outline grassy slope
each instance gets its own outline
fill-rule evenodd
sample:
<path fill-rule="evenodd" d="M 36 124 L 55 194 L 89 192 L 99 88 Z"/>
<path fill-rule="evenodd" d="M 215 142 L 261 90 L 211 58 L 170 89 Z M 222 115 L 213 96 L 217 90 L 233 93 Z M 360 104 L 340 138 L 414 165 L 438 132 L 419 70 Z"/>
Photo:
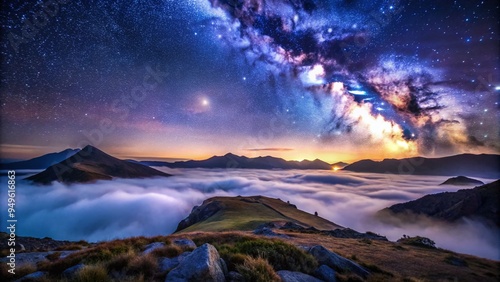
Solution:
<path fill-rule="evenodd" d="M 209 200 L 222 202 L 224 208 L 206 220 L 195 224 L 179 232 L 206 231 L 251 230 L 264 223 L 279 221 L 280 222 L 286 222 L 291 221 L 305 226 L 306 227 L 313 226 L 318 229 L 330 230 L 342 227 L 320 217 L 312 215 L 298 209 L 293 206 L 278 199 L 274 199 L 260 196 L 255 196 L 251 197 L 215 197 Z"/>

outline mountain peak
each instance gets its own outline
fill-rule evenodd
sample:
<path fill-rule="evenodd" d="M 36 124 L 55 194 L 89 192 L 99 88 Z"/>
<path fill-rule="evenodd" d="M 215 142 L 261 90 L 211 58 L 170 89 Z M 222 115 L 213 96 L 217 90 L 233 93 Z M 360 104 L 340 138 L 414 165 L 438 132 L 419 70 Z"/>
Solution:
<path fill-rule="evenodd" d="M 109 155 L 93 146 L 87 145 L 77 153 L 62 161 L 49 167 L 45 170 L 37 174 L 27 178 L 27 179 L 40 184 L 48 184 L 54 181 L 58 181 L 66 183 L 76 183 L 93 182 L 99 180 L 110 180 L 114 178 L 145 178 L 159 176 L 170 176 L 170 175 L 144 165 L 137 163 L 129 162 L 121 160 Z"/>

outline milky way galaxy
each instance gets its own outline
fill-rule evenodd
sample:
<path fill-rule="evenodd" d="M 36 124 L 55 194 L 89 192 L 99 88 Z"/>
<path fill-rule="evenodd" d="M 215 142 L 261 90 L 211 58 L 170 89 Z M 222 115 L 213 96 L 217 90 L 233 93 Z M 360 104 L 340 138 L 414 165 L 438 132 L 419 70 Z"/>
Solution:
<path fill-rule="evenodd" d="M 77 147 L 89 142 L 119 157 L 165 157 L 198 159 L 229 152 L 245 155 L 256 155 L 261 151 L 288 159 L 320 158 L 331 161 L 422 155 L 439 156 L 466 152 L 479 153 L 499 151 L 498 100 L 500 81 L 498 69 L 498 3 L 492 0 L 473 3 L 464 0 L 451 2 L 379 0 L 375 1 L 263 0 L 228 0 L 150 1 L 142 3 L 127 1 L 60 1 L 49 5 L 44 2 L 8 1 L 2 12 L 2 27 L 6 31 L 2 41 L 2 82 L 1 86 L 2 150 L 4 158 L 29 157 L 67 147 Z"/>

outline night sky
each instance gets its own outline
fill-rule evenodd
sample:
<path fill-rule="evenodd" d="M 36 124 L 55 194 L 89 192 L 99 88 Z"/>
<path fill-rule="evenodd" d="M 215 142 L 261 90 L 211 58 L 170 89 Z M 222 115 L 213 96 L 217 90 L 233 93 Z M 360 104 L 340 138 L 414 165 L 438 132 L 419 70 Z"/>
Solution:
<path fill-rule="evenodd" d="M 362 158 L 402 157 L 419 155 L 440 156 L 461 153 L 499 153 L 499 6 L 498 1 L 415 1 L 224 0 L 148 1 L 61 1 L 4 1 L 2 9 L 1 126 L 1 150 L 3 158 L 28 158 L 45 153 L 92 144 L 118 157 L 199 159 L 231 152 L 247 156 L 270 155 L 291 159 L 318 158 L 328 161 L 351 161 Z"/>

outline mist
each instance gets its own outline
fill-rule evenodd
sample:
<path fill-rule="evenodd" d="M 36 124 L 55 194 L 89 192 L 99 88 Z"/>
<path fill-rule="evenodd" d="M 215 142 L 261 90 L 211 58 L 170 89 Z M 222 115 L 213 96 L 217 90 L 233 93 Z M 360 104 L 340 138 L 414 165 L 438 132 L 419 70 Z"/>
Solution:
<path fill-rule="evenodd" d="M 16 193 L 17 236 L 48 237 L 60 240 L 85 240 L 94 242 L 141 235 L 148 236 L 172 234 L 181 220 L 188 216 L 193 207 L 214 196 L 245 196 L 260 195 L 282 199 L 296 205 L 300 209 L 311 213 L 318 212 L 320 216 L 340 225 L 362 232 L 371 231 L 386 236 L 393 242 L 404 234 L 412 236 L 425 236 L 435 241 L 437 246 L 454 251 L 499 260 L 500 245 L 496 240 L 500 234 L 498 229 L 491 229 L 478 222 L 467 220 L 454 224 L 441 223 L 422 217 L 412 223 L 401 221 L 395 226 L 380 221 L 373 215 L 378 211 L 393 204 L 416 199 L 426 194 L 463 189 L 452 186 L 439 186 L 448 177 L 440 176 L 421 176 L 370 174 L 324 171 L 225 169 L 175 169 L 157 168 L 175 176 L 164 178 L 140 179 L 118 179 L 110 181 L 101 181 L 91 184 L 80 184 L 66 185 L 57 183 L 47 186 L 37 186 L 18 179 Z M 3 231 L 6 227 L 6 211 L 1 213 Z M 6 193 L 1 193 L 2 203 L 7 203 Z M 6 177 L 2 177 L 2 183 L 7 183 Z M 485 183 L 493 180 L 482 179 Z"/>

